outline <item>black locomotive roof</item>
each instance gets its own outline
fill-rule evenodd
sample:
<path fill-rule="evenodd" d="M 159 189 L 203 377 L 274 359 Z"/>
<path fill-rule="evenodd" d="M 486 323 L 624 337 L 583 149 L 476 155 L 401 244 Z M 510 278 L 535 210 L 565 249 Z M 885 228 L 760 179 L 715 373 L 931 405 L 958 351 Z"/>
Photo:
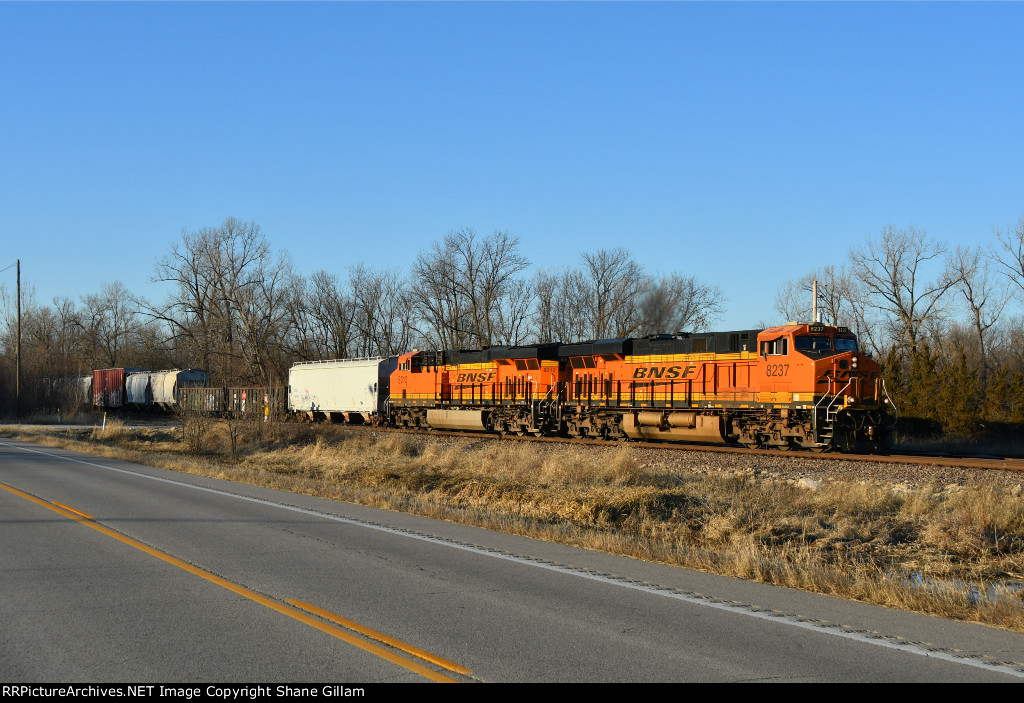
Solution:
<path fill-rule="evenodd" d="M 722 332 L 692 333 L 684 333 L 678 336 L 660 335 L 633 340 L 633 356 L 702 353 L 732 353 L 744 351 L 756 352 L 757 337 L 759 329 Z"/>
<path fill-rule="evenodd" d="M 427 365 L 456 365 L 488 362 L 499 359 L 525 359 L 558 360 L 559 343 L 518 346 L 494 346 L 481 350 L 450 350 L 427 351 L 421 352 L 422 364 Z"/>
<path fill-rule="evenodd" d="M 563 357 L 569 357 L 608 354 L 620 354 L 627 355 L 633 353 L 633 344 L 636 340 L 629 338 L 620 338 L 616 339 L 594 340 L 568 345 L 559 346 L 559 355 Z"/>
<path fill-rule="evenodd" d="M 559 349 L 559 354 L 564 357 L 610 354 L 631 355 L 635 356 L 701 353 L 730 353 L 744 351 L 756 351 L 757 334 L 761 331 L 756 329 L 724 332 L 684 333 L 677 336 L 662 334 L 639 338 L 626 338 L 591 341 L 568 345 L 562 345 Z"/>
<path fill-rule="evenodd" d="M 546 344 L 519 346 L 494 346 L 484 351 L 490 360 L 503 359 L 524 359 L 557 360 L 560 343 L 548 343 Z"/>
<path fill-rule="evenodd" d="M 625 338 L 594 340 L 565 345 L 557 343 L 517 346 L 494 346 L 481 350 L 442 350 L 421 352 L 422 365 L 429 366 L 472 364 L 502 359 L 527 359 L 556 360 L 560 358 L 609 354 L 642 356 L 699 353 L 731 353 L 743 351 L 756 351 L 756 342 L 760 329 L 727 332 L 683 333 L 677 336 L 661 334 L 642 338 Z"/>

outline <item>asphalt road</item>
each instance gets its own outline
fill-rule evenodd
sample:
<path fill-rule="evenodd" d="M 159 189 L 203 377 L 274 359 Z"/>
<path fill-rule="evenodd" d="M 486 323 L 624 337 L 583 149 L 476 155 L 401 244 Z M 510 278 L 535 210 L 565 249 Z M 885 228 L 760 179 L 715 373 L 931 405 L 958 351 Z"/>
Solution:
<path fill-rule="evenodd" d="M 0 443 L 0 681 L 165 682 L 460 682 L 993 681 L 1024 681 L 1024 635 L 663 566 L 397 513 L 178 473 L 7 440 Z"/>

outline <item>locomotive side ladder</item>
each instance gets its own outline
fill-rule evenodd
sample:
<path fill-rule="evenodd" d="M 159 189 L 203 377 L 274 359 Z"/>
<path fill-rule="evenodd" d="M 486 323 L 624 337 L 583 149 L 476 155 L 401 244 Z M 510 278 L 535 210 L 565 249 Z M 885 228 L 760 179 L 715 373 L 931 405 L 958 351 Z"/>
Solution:
<path fill-rule="evenodd" d="M 815 405 L 815 411 L 813 415 L 816 438 L 826 444 L 831 444 L 834 436 L 835 421 L 842 407 L 841 400 L 843 395 L 853 382 L 851 378 L 839 392 L 833 392 L 833 380 L 830 376 L 828 392 Z M 832 399 L 824 407 L 824 421 L 818 426 L 820 413 L 819 408 L 830 395 Z"/>

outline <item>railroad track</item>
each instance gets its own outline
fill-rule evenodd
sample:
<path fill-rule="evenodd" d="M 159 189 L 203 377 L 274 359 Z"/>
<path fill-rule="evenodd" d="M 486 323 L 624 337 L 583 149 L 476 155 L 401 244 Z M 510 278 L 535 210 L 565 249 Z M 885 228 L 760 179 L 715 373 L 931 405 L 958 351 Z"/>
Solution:
<path fill-rule="evenodd" d="M 500 436 L 500 440 L 544 442 L 607 447 L 627 443 L 631 446 L 652 449 L 722 453 L 750 456 L 758 455 L 822 461 L 837 460 L 861 462 L 945 466 L 984 469 L 994 469 L 1024 473 L 1024 458 L 979 455 L 975 456 L 932 453 L 928 454 L 915 454 L 895 451 L 880 453 L 851 453 L 813 452 L 800 450 L 754 449 L 738 446 L 674 442 L 650 442 L 631 440 L 608 440 L 553 437 L 508 436 Z M 432 430 L 392 430 L 388 427 L 388 431 L 408 431 L 427 436 L 467 437 L 469 433 Z M 499 435 L 480 433 L 472 436 L 499 439 Z"/>
<path fill-rule="evenodd" d="M 816 461 L 844 461 L 953 467 L 1010 471 L 1024 473 L 1024 458 L 983 455 L 958 455 L 942 453 L 914 453 L 894 451 L 879 453 L 852 453 L 814 452 L 803 450 L 754 449 L 734 445 L 708 444 L 685 442 L 651 442 L 628 439 L 608 440 L 592 438 L 573 438 L 542 436 L 501 435 L 494 433 L 392 428 L 354 425 L 335 425 L 349 429 L 369 431 L 407 433 L 419 436 L 488 439 L 496 441 L 518 441 L 603 447 L 612 447 L 625 444 L 639 448 L 675 451 L 690 451 L 731 454 L 742 456 L 768 456 Z"/>

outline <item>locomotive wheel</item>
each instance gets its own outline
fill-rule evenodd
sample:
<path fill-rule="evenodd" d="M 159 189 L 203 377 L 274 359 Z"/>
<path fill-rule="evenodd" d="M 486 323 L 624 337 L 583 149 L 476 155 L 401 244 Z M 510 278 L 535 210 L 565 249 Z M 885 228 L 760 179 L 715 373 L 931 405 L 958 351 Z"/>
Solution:
<path fill-rule="evenodd" d="M 837 428 L 836 445 L 840 451 L 850 453 L 857 451 L 858 446 L 855 428 L 848 427 Z"/>
<path fill-rule="evenodd" d="M 752 433 L 750 434 L 741 435 L 739 442 L 743 446 L 750 449 L 755 449 L 764 448 L 766 445 L 766 435 Z"/>

